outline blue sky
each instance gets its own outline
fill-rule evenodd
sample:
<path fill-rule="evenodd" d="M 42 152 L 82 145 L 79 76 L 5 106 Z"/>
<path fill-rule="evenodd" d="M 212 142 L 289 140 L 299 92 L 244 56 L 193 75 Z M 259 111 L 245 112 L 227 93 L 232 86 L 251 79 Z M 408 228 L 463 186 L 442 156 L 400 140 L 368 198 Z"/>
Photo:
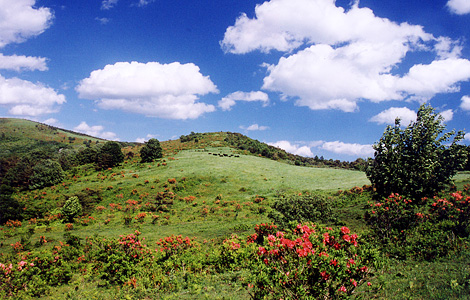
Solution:
<path fill-rule="evenodd" d="M 232 131 L 275 145 L 296 154 L 353 161 L 358 157 L 374 156 L 371 145 L 380 138 L 387 124 L 400 117 L 405 125 L 412 121 L 421 103 L 428 102 L 443 115 L 448 129 L 470 130 L 470 0 L 430 1 L 418 0 L 376 1 L 314 0 L 272 0 L 268 1 L 210 0 L 105 0 L 101 1 L 79 0 L 0 0 L 0 116 L 30 119 L 104 138 L 125 141 L 144 141 L 154 137 L 162 141 L 192 132 Z M 470 135 L 466 134 L 465 144 L 470 144 Z"/>

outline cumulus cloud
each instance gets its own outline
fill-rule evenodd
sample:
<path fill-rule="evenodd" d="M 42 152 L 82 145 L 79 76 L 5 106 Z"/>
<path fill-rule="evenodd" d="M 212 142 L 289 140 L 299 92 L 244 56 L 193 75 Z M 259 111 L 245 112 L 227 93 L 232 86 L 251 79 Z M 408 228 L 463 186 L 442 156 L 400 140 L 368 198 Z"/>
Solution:
<path fill-rule="evenodd" d="M 5 56 L 0 52 L 0 69 L 13 70 L 18 72 L 23 71 L 33 71 L 35 70 L 44 71 L 48 70 L 46 63 L 46 58 L 41 57 L 23 56 L 13 55 L 9 56 Z"/>
<path fill-rule="evenodd" d="M 295 99 L 298 106 L 306 106 L 313 110 L 322 109 L 337 109 L 347 112 L 358 110 L 357 103 L 365 98 L 374 102 L 409 99 L 423 101 L 428 100 L 438 93 L 456 92 L 459 88 L 459 82 L 468 80 L 470 76 L 470 61 L 459 58 L 462 47 L 460 43 L 447 37 L 436 37 L 424 31 L 422 26 L 405 23 L 398 24 L 385 18 L 376 17 L 370 8 L 359 8 L 356 0 L 348 10 L 336 6 L 334 0 L 272 0 L 256 6 L 255 17 L 250 18 L 244 13 L 236 20 L 235 25 L 228 27 L 221 44 L 224 51 L 239 54 L 257 50 L 267 53 L 272 50 L 287 52 L 287 56 L 282 57 L 277 64 L 267 66 L 268 74 L 264 80 L 263 89 L 281 93 L 283 99 Z M 419 64 L 412 66 L 404 76 L 393 73 L 409 52 L 414 51 L 424 51 L 435 55 L 436 59 L 428 64 Z M 301 46 L 305 48 L 294 53 Z"/>
<path fill-rule="evenodd" d="M 0 6 L 0 48 L 1 48 L 10 43 L 20 43 L 31 37 L 37 36 L 50 26 L 53 18 L 53 15 L 49 8 L 41 7 L 37 8 L 35 5 L 36 0 L 2 0 L 2 4 Z"/>
<path fill-rule="evenodd" d="M 460 107 L 461 109 L 466 111 L 470 111 L 470 96 L 466 95 L 461 98 L 461 102 Z"/>
<path fill-rule="evenodd" d="M 232 93 L 227 96 L 223 98 L 218 102 L 218 106 L 224 111 L 231 110 L 231 109 L 236 103 L 236 101 L 244 101 L 248 102 L 259 101 L 263 102 L 263 106 L 267 106 L 269 102 L 269 98 L 267 94 L 263 92 L 259 91 L 245 92 L 238 91 L 233 93 Z"/>
<path fill-rule="evenodd" d="M 112 8 L 117 4 L 118 0 L 103 0 L 101 5 L 101 9 L 104 10 L 108 10 Z"/>
<path fill-rule="evenodd" d="M 406 107 L 392 107 L 372 117 L 369 121 L 374 122 L 378 124 L 394 124 L 397 117 L 401 120 L 401 124 L 406 126 L 412 122 L 416 121 L 417 116 L 416 112 Z"/>
<path fill-rule="evenodd" d="M 95 20 L 99 22 L 103 25 L 105 25 L 110 22 L 110 19 L 108 18 L 97 18 L 99 17 L 95 18 Z"/>
<path fill-rule="evenodd" d="M 107 65 L 102 69 L 93 71 L 88 78 L 83 79 L 76 88 L 80 98 L 96 100 L 100 108 L 107 109 L 117 109 L 129 112 L 142 114 L 149 116 L 170 119 L 196 119 L 205 113 L 215 111 L 215 106 L 198 102 L 199 96 L 218 92 L 217 88 L 210 78 L 201 74 L 199 67 L 191 63 L 183 64 L 177 62 L 169 64 L 161 64 L 157 62 L 140 63 L 136 62 L 118 62 L 113 65 Z"/>
<path fill-rule="evenodd" d="M 464 139 L 470 141 L 470 133 L 466 133 L 468 134 L 465 134 Z"/>
<path fill-rule="evenodd" d="M 84 134 L 109 140 L 118 140 L 115 133 L 107 131 L 104 131 L 104 127 L 100 125 L 90 126 L 84 121 L 77 126 L 73 129 L 73 130 Z"/>
<path fill-rule="evenodd" d="M 158 136 L 158 135 L 147 134 L 146 138 L 137 138 L 136 141 L 138 143 L 144 143 L 150 139 L 155 138 L 159 137 Z"/>
<path fill-rule="evenodd" d="M 267 126 L 261 126 L 257 124 L 253 124 L 247 127 L 243 126 L 240 126 L 240 128 L 248 131 L 263 131 L 269 129 L 269 127 Z"/>
<path fill-rule="evenodd" d="M 470 2 L 467 0 L 449 0 L 446 5 L 448 5 L 447 6 L 451 12 L 456 14 L 461 15 L 470 13 Z"/>
<path fill-rule="evenodd" d="M 315 148 L 338 154 L 349 155 L 355 157 L 373 157 L 374 151 L 371 145 L 366 145 L 354 143 L 346 143 L 338 141 L 329 142 L 323 141 L 302 142 L 292 143 L 288 141 L 279 141 L 274 143 L 270 143 L 268 144 L 277 147 L 286 151 L 290 153 L 307 157 L 313 157 L 312 148 Z"/>
<path fill-rule="evenodd" d="M 0 75 L 0 105 L 10 107 L 9 112 L 11 115 L 24 116 L 36 116 L 45 114 L 58 112 L 58 105 L 62 104 L 66 102 L 64 95 L 58 93 L 54 90 L 41 84 L 34 84 L 34 83 L 16 78 L 6 79 Z"/>
<path fill-rule="evenodd" d="M 365 145 L 353 143 L 346 143 L 338 141 L 331 142 L 326 142 L 320 147 L 324 150 L 339 154 L 343 154 L 350 155 L 358 157 L 372 157 L 374 153 L 374 150 L 371 145 Z"/>
<path fill-rule="evenodd" d="M 439 114 L 444 118 L 444 121 L 448 121 L 447 122 L 452 120 L 453 118 L 453 113 L 454 113 L 452 109 L 448 109 L 448 110 L 443 111 Z"/>
<path fill-rule="evenodd" d="M 308 157 L 312 157 L 313 155 L 312 151 L 311 150 L 308 146 L 301 146 L 296 144 L 292 144 L 288 141 L 282 140 L 284 141 L 280 141 L 273 143 L 269 143 L 269 145 L 282 149 L 289 153 L 291 153 L 295 155 L 298 155 Z"/>

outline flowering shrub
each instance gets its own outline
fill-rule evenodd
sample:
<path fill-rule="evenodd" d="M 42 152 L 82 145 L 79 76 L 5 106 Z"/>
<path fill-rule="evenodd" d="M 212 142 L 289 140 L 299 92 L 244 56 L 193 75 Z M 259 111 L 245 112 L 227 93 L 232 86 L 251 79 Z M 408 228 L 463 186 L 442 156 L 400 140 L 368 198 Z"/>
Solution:
<path fill-rule="evenodd" d="M 135 218 L 138 222 L 142 224 L 143 222 L 144 224 L 145 218 L 148 215 L 144 212 L 141 212 L 140 214 L 139 212 Z"/>
<path fill-rule="evenodd" d="M 326 228 L 319 228 L 314 225 L 304 225 L 300 224 L 294 229 L 287 231 L 278 231 L 274 225 L 262 224 L 257 226 L 256 233 L 248 237 L 247 241 L 242 241 L 236 235 L 224 242 L 224 250 L 221 255 L 227 265 L 232 267 L 243 266 L 249 269 L 252 273 L 247 282 L 251 296 L 255 299 L 271 298 L 282 299 L 332 299 L 345 298 L 353 293 L 358 286 L 364 283 L 373 270 L 377 269 L 379 265 L 378 255 L 376 251 L 370 249 L 357 235 L 350 232 L 349 228 L 343 227 L 338 229 Z M 260 234 L 265 238 L 259 238 Z"/>
<path fill-rule="evenodd" d="M 418 204 L 397 194 L 393 194 L 383 201 L 370 204 L 371 208 L 365 215 L 366 220 L 372 230 L 374 239 L 379 242 L 387 253 L 398 258 L 406 258 L 412 256 L 421 259 L 431 260 L 437 257 L 442 257 L 459 248 L 462 244 L 458 238 L 469 236 L 470 198 L 465 192 L 458 191 L 452 193 L 445 197 L 423 198 Z"/>
<path fill-rule="evenodd" d="M 10 261 L 5 263 L 0 263 L 0 298 L 12 297 L 16 299 L 30 298 L 25 295 L 36 297 L 44 296 L 50 287 L 68 283 L 72 276 L 72 266 L 64 259 L 70 247 L 64 245 L 57 246 L 49 250 L 37 253 L 34 256 L 29 253 L 22 253 Z"/>

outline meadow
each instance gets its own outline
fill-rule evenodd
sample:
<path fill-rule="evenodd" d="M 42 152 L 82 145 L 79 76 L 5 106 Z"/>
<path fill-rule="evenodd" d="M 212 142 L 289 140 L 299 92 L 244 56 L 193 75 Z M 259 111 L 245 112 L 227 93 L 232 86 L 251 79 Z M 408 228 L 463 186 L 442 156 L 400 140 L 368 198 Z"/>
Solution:
<path fill-rule="evenodd" d="M 458 251 L 451 250 L 431 260 L 417 256 L 401 257 L 379 247 L 365 216 L 375 209 L 371 186 L 364 172 L 341 169 L 305 167 L 271 160 L 228 147 L 223 142 L 223 133 L 213 133 L 196 142 L 163 141 L 164 157 L 154 162 L 142 164 L 137 155 L 140 145 L 124 147 L 127 160 L 115 168 L 98 171 L 91 164 L 74 167 L 66 172 L 66 179 L 59 184 L 37 190 L 16 192 L 14 196 L 23 208 L 26 218 L 20 222 L 8 222 L 0 228 L 0 264 L 3 283 L 0 287 L 0 296 L 5 299 L 21 298 L 60 299 L 221 299 L 280 298 L 279 289 L 292 291 L 286 298 L 304 298 L 295 287 L 312 287 L 311 294 L 333 299 L 470 299 L 470 253 L 465 239 L 455 239 L 459 245 Z M 319 198 L 334 218 L 320 218 L 313 223 L 274 228 L 272 215 L 277 203 L 285 199 L 306 200 Z M 72 221 L 64 219 L 60 210 L 71 196 L 79 197 L 83 210 Z M 455 177 L 456 187 L 466 197 L 470 180 L 469 172 L 461 172 Z M 305 266 L 313 265 L 312 258 L 329 273 L 321 273 Z M 457 197 L 454 190 L 443 194 L 449 201 Z M 310 235 L 310 245 L 301 242 L 302 233 Z M 302 254 L 308 247 L 324 255 Z M 352 274 L 350 264 L 353 259 L 358 266 Z M 327 235 L 337 238 L 335 243 L 325 241 Z M 279 277 L 280 268 L 284 277 L 296 273 L 289 280 Z M 283 254 L 277 257 L 269 256 L 270 252 Z M 324 212 L 326 208 L 318 206 L 319 211 Z M 305 273 L 297 272 L 301 265 Z"/>

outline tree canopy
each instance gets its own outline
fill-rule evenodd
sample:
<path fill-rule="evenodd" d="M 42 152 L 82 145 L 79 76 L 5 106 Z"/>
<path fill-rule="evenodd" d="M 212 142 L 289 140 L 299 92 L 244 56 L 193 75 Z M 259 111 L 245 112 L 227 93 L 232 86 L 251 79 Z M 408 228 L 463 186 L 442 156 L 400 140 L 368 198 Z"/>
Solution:
<path fill-rule="evenodd" d="M 422 104 L 418 111 L 416 121 L 411 123 L 403 130 L 400 125 L 400 120 L 396 119 L 394 126 L 388 126 L 380 140 L 373 145 L 375 152 L 375 158 L 366 170 L 366 174 L 376 189 L 378 196 L 386 197 L 393 193 L 397 193 L 417 199 L 424 197 L 431 197 L 452 183 L 452 178 L 463 165 L 467 158 L 466 152 L 458 144 L 464 137 L 464 131 L 454 132 L 456 131 L 445 132 L 445 126 L 443 117 L 437 113 L 430 105 Z M 452 142 L 449 142 L 453 136 Z"/>
<path fill-rule="evenodd" d="M 162 157 L 162 148 L 159 141 L 153 138 L 146 142 L 144 147 L 140 150 L 141 160 L 142 163 L 152 162 L 154 160 Z"/>
<path fill-rule="evenodd" d="M 98 169 L 102 169 L 111 168 L 123 162 L 124 160 L 124 155 L 118 142 L 110 141 L 104 144 L 100 149 L 97 154 L 96 159 L 96 164 Z"/>

